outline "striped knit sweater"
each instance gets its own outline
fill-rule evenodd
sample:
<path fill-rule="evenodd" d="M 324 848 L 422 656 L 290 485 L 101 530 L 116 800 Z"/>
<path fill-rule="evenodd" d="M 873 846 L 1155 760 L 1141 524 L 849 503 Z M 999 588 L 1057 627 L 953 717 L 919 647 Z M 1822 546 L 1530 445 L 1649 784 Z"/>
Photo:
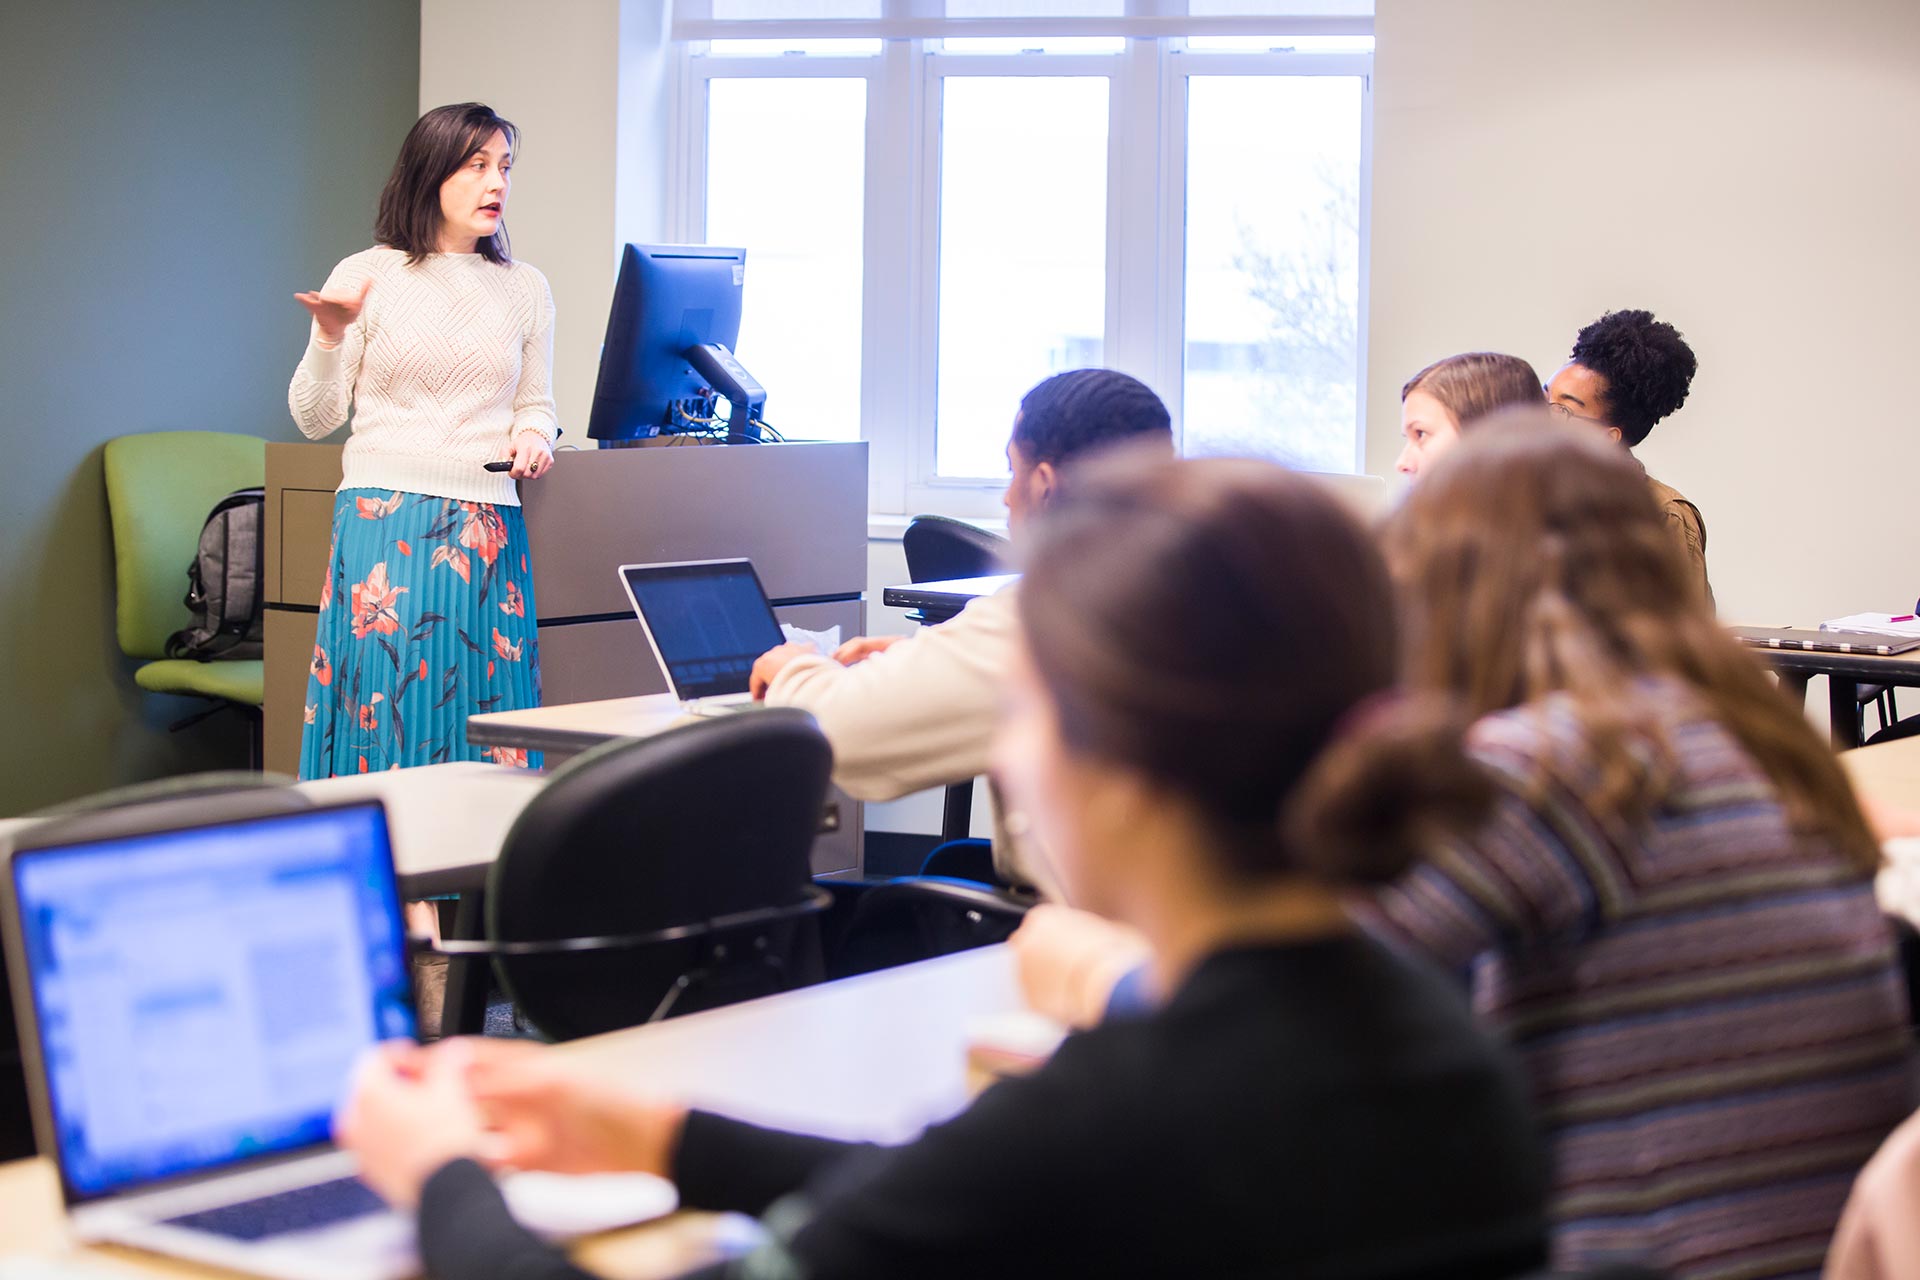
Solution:
<path fill-rule="evenodd" d="M 1567 703 L 1558 699 L 1489 717 L 1474 727 L 1470 749 L 1498 775 L 1506 792 L 1491 823 L 1473 841 L 1445 849 L 1362 911 L 1372 929 L 1457 969 L 1472 966 L 1476 1006 L 1521 1052 L 1555 1155 L 1555 1265 L 1579 1268 L 1617 1259 L 1655 1264 L 1689 1280 L 1816 1275 L 1855 1173 L 1913 1105 L 1903 982 L 1868 879 L 1823 841 L 1795 835 L 1758 764 L 1716 723 L 1688 714 L 1684 691 L 1654 686 L 1645 701 L 1663 718 L 1678 763 L 1672 791 L 1646 820 L 1629 826 L 1584 804 L 1592 780 Z"/>

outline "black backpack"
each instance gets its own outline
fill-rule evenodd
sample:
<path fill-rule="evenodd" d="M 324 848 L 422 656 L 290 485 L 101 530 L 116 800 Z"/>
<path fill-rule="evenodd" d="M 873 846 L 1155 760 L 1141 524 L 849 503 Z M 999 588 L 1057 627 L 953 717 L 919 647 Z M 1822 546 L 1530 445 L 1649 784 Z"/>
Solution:
<path fill-rule="evenodd" d="M 262 535 L 265 489 L 256 487 L 235 491 L 221 500 L 209 514 L 200 534 L 197 555 L 188 570 L 189 589 L 184 602 L 193 616 L 188 626 L 170 636 L 166 646 L 168 657 L 200 660 L 261 658 L 263 651 L 263 596 L 264 545 Z"/>

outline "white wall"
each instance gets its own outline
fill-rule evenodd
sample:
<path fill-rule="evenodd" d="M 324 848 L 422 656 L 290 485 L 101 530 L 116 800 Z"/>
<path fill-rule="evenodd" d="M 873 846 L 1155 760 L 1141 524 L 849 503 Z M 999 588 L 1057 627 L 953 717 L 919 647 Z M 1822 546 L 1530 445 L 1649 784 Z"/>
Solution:
<path fill-rule="evenodd" d="M 1907 612 L 1920 588 L 1919 441 L 1907 384 L 1920 346 L 1920 149 L 1920 4 L 1912 0 L 1606 0 L 1378 0 L 1375 95 L 1368 457 L 1371 470 L 1388 475 L 1397 447 L 1398 388 L 1410 372 L 1448 352 L 1487 347 L 1527 356 L 1546 377 L 1563 361 L 1576 329 L 1608 308 L 1647 307 L 1684 330 L 1702 365 L 1686 408 L 1657 428 L 1640 452 L 1652 472 L 1695 500 L 1707 519 L 1710 571 L 1723 616 L 1735 621 L 1808 622 L 1861 609 Z"/>
<path fill-rule="evenodd" d="M 586 447 L 585 430 L 621 242 L 664 239 L 668 77 L 665 0 L 572 0 L 533 7 L 521 0 L 421 0 L 420 109 L 466 100 L 485 101 L 522 130 L 506 222 L 514 254 L 542 270 L 550 280 L 556 302 L 555 397 L 568 443 Z"/>

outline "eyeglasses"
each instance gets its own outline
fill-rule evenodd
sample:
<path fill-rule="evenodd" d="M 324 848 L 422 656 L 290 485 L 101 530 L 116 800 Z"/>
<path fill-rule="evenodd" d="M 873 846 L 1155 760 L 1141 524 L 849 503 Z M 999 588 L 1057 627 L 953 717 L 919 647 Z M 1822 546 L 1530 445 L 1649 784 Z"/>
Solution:
<path fill-rule="evenodd" d="M 1604 421 L 1601 417 L 1577 414 L 1564 404 L 1550 401 L 1547 405 L 1548 411 L 1561 418 L 1603 425 Z"/>

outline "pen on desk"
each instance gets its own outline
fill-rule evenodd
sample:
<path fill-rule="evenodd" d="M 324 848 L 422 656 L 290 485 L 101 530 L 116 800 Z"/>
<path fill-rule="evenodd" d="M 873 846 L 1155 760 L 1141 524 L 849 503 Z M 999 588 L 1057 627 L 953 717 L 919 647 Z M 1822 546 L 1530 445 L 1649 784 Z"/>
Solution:
<path fill-rule="evenodd" d="M 1889 618 L 1890 623 L 1902 623 L 1916 621 L 1916 615 L 1910 614 L 1909 615 L 1895 616 Z M 1917 603 L 1915 608 L 1920 609 L 1920 603 Z"/>

